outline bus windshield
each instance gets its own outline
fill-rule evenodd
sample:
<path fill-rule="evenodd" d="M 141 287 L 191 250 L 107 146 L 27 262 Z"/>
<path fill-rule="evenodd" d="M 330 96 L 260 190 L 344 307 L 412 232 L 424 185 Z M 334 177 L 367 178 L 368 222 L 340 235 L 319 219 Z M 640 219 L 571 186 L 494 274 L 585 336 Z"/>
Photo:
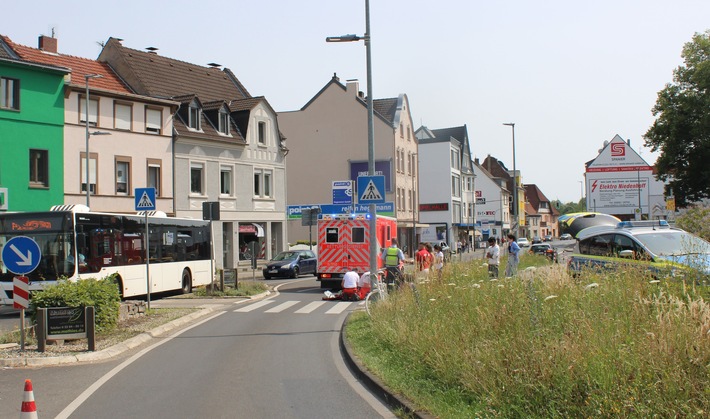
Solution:
<path fill-rule="evenodd" d="M 76 256 L 71 217 L 61 213 L 54 214 L 50 213 L 35 214 L 31 213 L 19 213 L 17 214 L 6 214 L 0 221 L 0 250 L 13 237 L 22 236 L 29 237 L 37 243 L 41 252 L 41 257 L 38 267 L 28 275 L 31 281 L 37 281 L 52 280 L 63 277 L 69 278 L 76 274 Z M 7 270 L 5 266 L 0 264 L 0 281 L 11 281 L 17 275 Z"/>

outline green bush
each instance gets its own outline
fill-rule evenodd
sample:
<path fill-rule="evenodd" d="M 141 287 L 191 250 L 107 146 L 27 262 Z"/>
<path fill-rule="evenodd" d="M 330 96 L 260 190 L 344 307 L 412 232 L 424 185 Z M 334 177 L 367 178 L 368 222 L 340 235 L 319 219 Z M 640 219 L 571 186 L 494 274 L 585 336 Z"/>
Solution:
<path fill-rule="evenodd" d="M 682 215 L 677 218 L 676 223 L 677 226 L 696 235 L 706 240 L 710 240 L 710 207 L 706 206 L 698 206 L 689 209 Z"/>
<path fill-rule="evenodd" d="M 98 280 L 91 278 L 77 281 L 59 280 L 56 285 L 48 286 L 44 290 L 33 293 L 30 306 L 32 313 L 33 321 L 36 321 L 37 308 L 58 307 L 86 307 L 91 306 L 95 307 L 96 330 L 99 332 L 112 330 L 117 324 L 121 298 L 114 277 L 110 276 L 105 279 Z"/>

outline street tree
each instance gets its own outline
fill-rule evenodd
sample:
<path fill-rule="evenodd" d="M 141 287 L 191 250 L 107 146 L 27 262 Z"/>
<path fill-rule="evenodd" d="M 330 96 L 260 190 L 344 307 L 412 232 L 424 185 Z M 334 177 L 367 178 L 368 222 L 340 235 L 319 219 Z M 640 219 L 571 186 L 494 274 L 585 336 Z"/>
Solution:
<path fill-rule="evenodd" d="M 677 206 L 684 207 L 691 203 L 710 196 L 710 172 L 707 168 L 707 164 L 710 159 L 710 29 L 703 33 L 696 33 L 690 42 L 685 44 L 681 55 L 685 63 L 674 70 L 672 83 L 668 83 L 658 94 L 656 103 L 652 110 L 656 120 L 644 136 L 646 145 L 653 151 L 661 151 L 656 163 L 658 179 L 669 182 L 670 189 L 675 197 Z"/>

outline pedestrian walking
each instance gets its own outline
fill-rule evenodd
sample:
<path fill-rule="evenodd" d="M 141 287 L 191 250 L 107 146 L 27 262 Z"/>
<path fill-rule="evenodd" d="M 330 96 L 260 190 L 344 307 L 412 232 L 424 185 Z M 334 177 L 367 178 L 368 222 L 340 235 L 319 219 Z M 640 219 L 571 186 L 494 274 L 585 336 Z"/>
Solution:
<path fill-rule="evenodd" d="M 516 237 L 512 234 L 507 234 L 508 246 L 508 259 L 505 274 L 506 277 L 511 277 L 516 275 L 518 267 L 519 259 L 520 248 L 516 242 Z"/>

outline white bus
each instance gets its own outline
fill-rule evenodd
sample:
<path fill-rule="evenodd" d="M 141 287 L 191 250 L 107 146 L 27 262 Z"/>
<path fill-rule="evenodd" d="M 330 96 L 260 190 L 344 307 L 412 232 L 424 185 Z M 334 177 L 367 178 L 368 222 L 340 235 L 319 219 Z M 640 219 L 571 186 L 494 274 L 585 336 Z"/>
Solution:
<path fill-rule="evenodd" d="M 89 212 L 85 206 L 58 206 L 47 212 L 21 212 L 0 214 L 0 252 L 10 238 L 17 236 L 31 237 L 39 246 L 42 254 L 38 268 L 26 275 L 30 281 L 30 291 L 39 290 L 61 278 L 76 280 L 84 278 L 104 278 L 115 273 L 122 298 L 147 294 L 147 288 L 144 238 L 145 232 L 145 216 Z M 186 293 L 191 291 L 192 287 L 209 284 L 211 280 L 211 250 L 210 225 L 208 221 L 167 217 L 149 217 L 149 266 L 151 281 L 151 293 L 180 290 Z M 13 305 L 13 277 L 17 276 L 0 263 L 0 304 Z"/>

